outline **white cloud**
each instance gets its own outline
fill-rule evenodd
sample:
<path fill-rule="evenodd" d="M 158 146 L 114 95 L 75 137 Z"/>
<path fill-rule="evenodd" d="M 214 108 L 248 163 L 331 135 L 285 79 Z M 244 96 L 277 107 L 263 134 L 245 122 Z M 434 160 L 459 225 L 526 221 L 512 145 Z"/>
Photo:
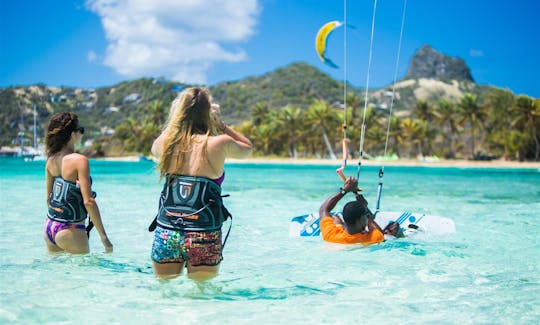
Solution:
<path fill-rule="evenodd" d="M 484 52 L 482 50 L 474 49 L 470 49 L 469 51 L 469 55 L 472 57 L 482 57 L 484 56 Z"/>
<path fill-rule="evenodd" d="M 96 61 L 97 57 L 97 54 L 92 50 L 90 50 L 87 54 L 87 58 L 88 62 L 92 62 Z"/>
<path fill-rule="evenodd" d="M 131 77 L 146 76 L 164 76 L 178 81 L 202 83 L 206 82 L 206 73 L 213 63 L 221 61 L 238 62 L 246 59 L 246 53 L 237 45 L 253 35 L 257 17 L 260 9 L 257 0 L 87 0 L 86 6 L 99 15 L 109 44 L 106 51 L 104 63 L 123 75 Z M 227 44 L 235 49 L 226 49 Z"/>

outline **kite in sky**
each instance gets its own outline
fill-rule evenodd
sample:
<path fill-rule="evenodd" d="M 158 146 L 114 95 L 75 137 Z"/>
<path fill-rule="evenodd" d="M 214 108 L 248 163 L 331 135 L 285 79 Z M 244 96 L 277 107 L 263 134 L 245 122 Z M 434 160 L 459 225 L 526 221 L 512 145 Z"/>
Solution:
<path fill-rule="evenodd" d="M 315 44 L 316 51 L 321 61 L 333 68 L 338 68 L 338 66 L 334 63 L 327 57 L 325 56 L 327 43 L 327 39 L 333 30 L 343 25 L 340 21 L 332 21 L 323 25 L 319 30 L 316 37 Z"/>

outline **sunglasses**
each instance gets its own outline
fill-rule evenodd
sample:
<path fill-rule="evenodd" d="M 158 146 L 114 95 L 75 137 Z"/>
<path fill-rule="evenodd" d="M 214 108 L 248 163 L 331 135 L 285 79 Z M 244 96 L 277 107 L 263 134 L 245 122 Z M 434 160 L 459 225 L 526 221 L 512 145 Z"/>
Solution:
<path fill-rule="evenodd" d="M 76 128 L 75 127 L 74 132 L 79 132 L 80 134 L 84 134 L 85 128 L 82 126 L 80 126 Z"/>

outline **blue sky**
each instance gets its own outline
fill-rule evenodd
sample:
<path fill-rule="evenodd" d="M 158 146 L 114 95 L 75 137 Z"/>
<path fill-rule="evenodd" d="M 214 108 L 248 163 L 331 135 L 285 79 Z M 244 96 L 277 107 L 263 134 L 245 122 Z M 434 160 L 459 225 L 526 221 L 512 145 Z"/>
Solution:
<path fill-rule="evenodd" d="M 136 78 L 163 76 L 172 80 L 213 84 L 265 73 L 297 61 L 308 62 L 339 80 L 344 79 L 343 28 L 336 30 L 328 39 L 328 54 L 340 68 L 333 69 L 321 63 L 315 54 L 314 39 L 318 28 L 330 20 L 344 20 L 343 0 L 172 0 L 28 0 L 24 1 L 0 1 L 0 87 L 34 84 L 40 82 L 53 86 L 98 87 Z M 532 0 L 501 1 L 475 0 L 436 1 L 432 0 L 408 0 L 398 79 L 404 76 L 412 55 L 425 43 L 448 55 L 465 59 L 477 83 L 509 89 L 518 94 L 540 97 L 540 1 Z M 403 0 L 378 0 L 375 27 L 370 88 L 388 86 L 393 79 L 403 4 Z M 347 20 L 356 30 L 349 29 L 347 39 L 347 80 L 356 86 L 365 87 L 373 0 L 347 0 Z"/>

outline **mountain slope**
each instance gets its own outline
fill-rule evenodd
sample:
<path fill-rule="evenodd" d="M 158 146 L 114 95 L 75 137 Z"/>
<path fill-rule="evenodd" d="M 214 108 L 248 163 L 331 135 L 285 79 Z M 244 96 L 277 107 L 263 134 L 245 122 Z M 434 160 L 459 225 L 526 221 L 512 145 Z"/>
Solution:
<path fill-rule="evenodd" d="M 264 103 L 271 108 L 280 108 L 287 105 L 292 105 L 304 108 L 312 103 L 314 99 L 324 99 L 331 103 L 341 100 L 342 85 L 331 77 L 307 63 L 297 62 L 257 77 L 250 77 L 234 82 L 225 82 L 209 88 L 215 100 L 223 106 L 223 114 L 234 122 L 238 122 L 249 118 L 251 108 L 258 103 Z"/>
<path fill-rule="evenodd" d="M 166 114 L 170 103 L 181 90 L 190 85 L 154 78 L 144 78 L 123 82 L 113 86 L 94 89 L 86 89 L 62 87 L 48 87 L 42 84 L 24 87 L 0 88 L 0 145 L 13 145 L 18 133 L 23 130 L 30 139 L 33 127 L 33 106 L 36 105 L 38 116 L 38 134 L 42 139 L 48 119 L 55 112 L 70 110 L 78 114 L 88 130 L 87 135 L 89 139 L 112 134 L 116 127 L 128 121 L 141 121 L 152 115 L 152 106 L 157 100 L 161 101 L 162 115 Z M 297 62 L 259 76 L 254 76 L 235 81 L 224 82 L 210 87 L 214 100 L 222 105 L 222 114 L 229 123 L 238 124 L 250 118 L 252 108 L 257 104 L 265 105 L 271 109 L 279 109 L 287 105 L 293 105 L 304 109 L 312 103 L 314 99 L 322 99 L 331 104 L 342 102 L 343 84 L 332 78 L 315 67 L 303 62 Z M 409 69 L 405 77 L 396 83 L 395 110 L 408 112 L 419 100 L 435 101 L 444 98 L 454 101 L 458 100 L 466 93 L 480 94 L 489 91 L 492 87 L 476 85 L 468 68 L 463 60 L 446 56 L 427 45 L 417 51 L 411 60 Z M 387 107 L 390 101 L 392 85 L 384 88 L 371 90 L 369 96 L 370 105 L 382 108 Z M 351 89 L 362 101 L 364 97 L 362 89 Z"/>

